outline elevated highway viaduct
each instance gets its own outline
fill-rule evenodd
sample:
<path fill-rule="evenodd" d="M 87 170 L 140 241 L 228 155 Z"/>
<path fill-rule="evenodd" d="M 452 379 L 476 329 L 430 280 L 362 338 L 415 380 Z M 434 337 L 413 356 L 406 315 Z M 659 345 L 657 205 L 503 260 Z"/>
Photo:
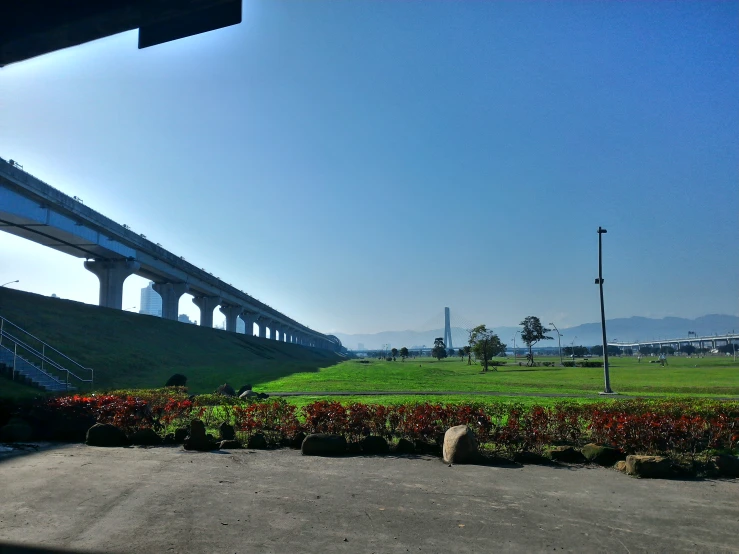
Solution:
<path fill-rule="evenodd" d="M 257 324 L 259 337 L 266 338 L 268 328 L 271 339 L 340 352 L 342 345 L 337 337 L 313 330 L 152 242 L 145 237 L 89 208 L 76 198 L 70 197 L 24 171 L 16 162 L 0 159 L 0 230 L 4 231 L 85 260 L 84 267 L 99 278 L 99 305 L 121 310 L 123 283 L 128 276 L 135 274 L 155 282 L 154 289 L 162 296 L 162 317 L 177 320 L 179 298 L 189 292 L 200 311 L 200 325 L 212 327 L 214 309 L 218 307 L 225 317 L 227 331 L 236 332 L 237 318 L 242 318 L 249 333 Z"/>

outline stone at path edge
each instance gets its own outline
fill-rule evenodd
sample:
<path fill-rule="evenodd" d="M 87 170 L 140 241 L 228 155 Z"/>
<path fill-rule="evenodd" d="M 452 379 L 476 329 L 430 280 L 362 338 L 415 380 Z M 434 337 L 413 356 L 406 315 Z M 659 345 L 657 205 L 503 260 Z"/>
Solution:
<path fill-rule="evenodd" d="M 446 463 L 453 464 L 473 463 L 477 461 L 479 456 L 477 446 L 477 442 L 473 431 L 466 425 L 454 426 L 445 432 L 443 446 L 443 459 Z"/>
<path fill-rule="evenodd" d="M 345 454 L 347 450 L 347 443 L 345 438 L 341 435 L 319 434 L 311 434 L 304 439 L 301 448 L 302 455 L 313 456 L 340 456 Z"/>

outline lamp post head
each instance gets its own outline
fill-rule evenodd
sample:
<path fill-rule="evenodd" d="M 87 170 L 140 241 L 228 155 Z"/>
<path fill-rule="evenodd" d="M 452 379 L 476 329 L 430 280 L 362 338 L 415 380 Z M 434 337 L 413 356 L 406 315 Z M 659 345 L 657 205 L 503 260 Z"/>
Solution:
<path fill-rule="evenodd" d="M 597 233 L 599 234 L 603 234 L 607 233 L 607 230 L 600 227 L 599 226 Z"/>

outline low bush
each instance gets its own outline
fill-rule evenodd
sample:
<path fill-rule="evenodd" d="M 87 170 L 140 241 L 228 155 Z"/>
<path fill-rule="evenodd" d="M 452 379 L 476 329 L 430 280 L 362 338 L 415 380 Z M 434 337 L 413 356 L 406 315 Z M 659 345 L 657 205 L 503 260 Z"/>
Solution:
<path fill-rule="evenodd" d="M 739 401 L 683 400 L 626 400 L 579 404 L 564 402 L 548 407 L 517 404 L 455 404 L 413 403 L 389 406 L 359 403 L 345 405 L 337 401 L 322 400 L 306 405 L 300 410 L 283 400 L 245 401 L 216 394 L 189 398 L 182 389 L 160 389 L 151 391 L 134 391 L 96 396 L 71 396 L 51 399 L 38 408 L 53 417 L 84 419 L 94 417 L 99 423 L 112 423 L 130 434 L 140 429 L 151 428 L 163 435 L 168 428 L 185 426 L 193 417 L 201 418 L 208 428 L 214 429 L 223 422 L 232 423 L 244 442 L 260 432 L 271 445 L 283 444 L 301 433 L 325 433 L 342 435 L 350 442 L 358 442 L 368 436 L 379 436 L 389 441 L 402 439 L 440 444 L 445 430 L 456 425 L 467 425 L 474 429 L 479 443 L 485 450 L 512 455 L 521 452 L 541 453 L 547 445 L 558 444 L 581 445 L 591 442 L 613 446 L 628 454 L 676 454 L 694 458 L 698 454 L 720 451 L 731 452 L 739 448 Z"/>
<path fill-rule="evenodd" d="M 603 363 L 602 362 L 585 360 L 583 361 L 578 363 L 578 367 L 590 368 L 603 367 Z"/>

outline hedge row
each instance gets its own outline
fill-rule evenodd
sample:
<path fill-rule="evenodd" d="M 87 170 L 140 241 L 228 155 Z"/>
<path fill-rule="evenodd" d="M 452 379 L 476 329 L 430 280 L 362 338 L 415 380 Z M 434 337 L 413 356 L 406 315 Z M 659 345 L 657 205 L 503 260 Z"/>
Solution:
<path fill-rule="evenodd" d="M 161 434 L 174 427 L 186 426 L 192 418 L 200 418 L 211 428 L 228 421 L 244 439 L 261 432 L 271 444 L 279 444 L 301 433 L 330 433 L 344 435 L 349 442 L 356 442 L 369 435 L 381 436 L 389 440 L 403 438 L 430 443 L 439 442 L 448 427 L 465 424 L 473 428 L 481 445 L 487 450 L 507 454 L 525 451 L 540 452 L 549 444 L 581 445 L 592 442 L 614 446 L 629 454 L 662 454 L 679 453 L 693 456 L 708 450 L 735 450 L 739 445 L 739 402 L 722 402 L 702 400 L 622 401 L 582 404 L 561 403 L 551 407 L 510 404 L 443 404 L 421 403 L 388 406 L 358 403 L 347 405 L 334 401 L 318 401 L 299 409 L 283 400 L 247 402 L 218 395 L 188 398 L 183 389 L 140 392 L 136 395 L 75 396 L 56 398 L 48 402 L 44 408 L 61 418 L 93 417 L 99 422 L 115 424 L 129 434 L 139 429 L 150 427 Z"/>

